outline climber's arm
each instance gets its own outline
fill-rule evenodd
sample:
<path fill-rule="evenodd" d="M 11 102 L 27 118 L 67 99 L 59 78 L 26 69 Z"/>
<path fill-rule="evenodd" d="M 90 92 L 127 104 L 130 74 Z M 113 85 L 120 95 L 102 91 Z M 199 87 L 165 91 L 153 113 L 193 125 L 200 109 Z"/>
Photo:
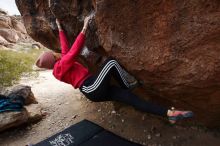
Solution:
<path fill-rule="evenodd" d="M 66 55 L 69 50 L 69 43 L 65 34 L 60 23 L 58 19 L 56 19 L 57 26 L 59 31 L 59 36 L 61 48 L 61 53 L 63 57 L 65 55 L 65 53 Z"/>
<path fill-rule="evenodd" d="M 77 37 L 70 50 L 67 54 L 67 55 L 72 56 L 68 58 L 76 59 L 75 58 L 80 52 L 84 45 L 85 40 L 85 36 L 88 26 L 89 22 L 91 18 L 90 17 L 86 17 L 84 21 L 84 25 L 82 30 L 78 36 Z"/>
<path fill-rule="evenodd" d="M 63 64 L 69 64 L 69 66 L 80 52 L 84 45 L 85 41 L 85 35 L 88 25 L 90 18 L 88 17 L 86 17 L 84 21 L 84 26 L 80 34 L 78 35 L 71 48 L 65 56 L 63 56 L 60 62 Z"/>
<path fill-rule="evenodd" d="M 91 19 L 90 15 L 89 17 L 86 17 L 84 21 L 84 25 L 82 30 L 81 33 L 85 35 L 89 24 L 89 22 Z"/>

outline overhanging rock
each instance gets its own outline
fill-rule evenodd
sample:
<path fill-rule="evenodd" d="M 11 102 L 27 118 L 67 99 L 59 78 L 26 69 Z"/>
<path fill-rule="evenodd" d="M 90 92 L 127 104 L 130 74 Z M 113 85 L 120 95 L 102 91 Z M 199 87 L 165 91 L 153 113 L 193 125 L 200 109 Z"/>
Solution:
<path fill-rule="evenodd" d="M 178 107 L 185 108 L 195 111 L 196 116 L 200 121 L 209 126 L 220 126 L 220 42 L 220 0 L 208 0 L 204 1 L 196 0 L 184 0 L 180 1 L 174 0 L 167 1 L 157 0 L 131 0 L 127 1 L 123 0 L 83 0 L 79 1 L 75 0 L 50 0 L 51 8 L 48 7 L 48 1 L 42 0 L 16 0 L 17 5 L 22 16 L 28 33 L 36 40 L 40 42 L 52 50 L 59 51 L 59 44 L 57 28 L 55 24 L 55 16 L 60 19 L 68 35 L 68 39 L 72 43 L 82 27 L 83 23 L 82 19 L 93 10 L 96 12 L 95 23 L 91 28 L 90 34 L 87 38 L 87 45 L 90 49 L 95 50 L 102 54 L 115 57 L 128 70 L 138 79 L 143 81 L 144 88 L 153 93 L 157 96 L 168 100 Z"/>

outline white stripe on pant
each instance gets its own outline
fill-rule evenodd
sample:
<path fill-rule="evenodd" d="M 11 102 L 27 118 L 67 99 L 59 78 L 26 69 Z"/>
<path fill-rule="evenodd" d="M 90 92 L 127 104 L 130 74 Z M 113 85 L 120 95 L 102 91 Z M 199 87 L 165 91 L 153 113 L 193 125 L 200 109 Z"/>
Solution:
<path fill-rule="evenodd" d="M 124 84 L 128 87 L 129 87 L 129 85 L 124 77 L 122 69 L 118 63 L 116 63 L 118 62 L 114 60 L 110 60 L 103 68 L 102 70 L 93 84 L 87 87 L 85 86 L 82 87 L 82 91 L 87 92 L 85 93 L 89 93 L 95 91 L 99 86 L 105 77 L 106 75 L 112 67 L 115 67 L 117 70 Z"/>

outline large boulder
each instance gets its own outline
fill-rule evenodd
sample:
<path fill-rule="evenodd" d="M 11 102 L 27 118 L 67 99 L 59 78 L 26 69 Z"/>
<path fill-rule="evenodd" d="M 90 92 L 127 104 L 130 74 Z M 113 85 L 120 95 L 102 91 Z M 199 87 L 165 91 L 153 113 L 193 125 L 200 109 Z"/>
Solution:
<path fill-rule="evenodd" d="M 4 16 L 2 13 L 0 16 L 0 28 L 6 28 L 10 29 L 10 27 L 12 24 L 10 17 L 6 17 L 5 13 Z"/>
<path fill-rule="evenodd" d="M 1 119 L 0 126 L 0 132 L 10 128 L 20 126 L 22 124 L 26 123 L 28 120 L 28 114 L 26 110 L 22 110 L 21 112 L 6 112 L 0 113 L 0 121 Z"/>
<path fill-rule="evenodd" d="M 17 86 L 13 86 L 9 88 L 8 87 L 6 91 L 4 91 L 4 95 L 6 96 L 10 96 L 12 94 L 18 95 L 23 97 L 25 100 L 25 105 L 36 104 L 38 103 L 35 98 L 30 86 L 22 85 L 15 85 Z"/>
<path fill-rule="evenodd" d="M 55 16 L 61 20 L 70 42 L 72 43 L 82 27 L 82 20 L 85 16 L 93 11 L 96 12 L 95 19 L 95 23 L 92 27 L 86 42 L 90 49 L 95 50 L 103 55 L 109 55 L 114 57 L 129 71 L 139 80 L 143 82 L 143 90 L 147 91 L 156 97 L 167 100 L 177 107 L 186 108 L 195 111 L 197 119 L 209 126 L 220 126 L 220 80 L 219 76 L 220 70 L 220 0 L 208 0 L 204 1 L 196 0 L 184 0 L 180 1 L 176 0 L 165 1 L 159 0 L 132 0 L 127 1 L 123 0 L 75 0 L 71 1 L 67 0 L 50 0 L 51 6 L 49 9 L 48 1 L 42 0 L 15 0 L 23 19 L 28 33 L 31 37 L 40 42 L 52 50 L 59 51 L 59 45 L 58 32 L 55 23 Z"/>
<path fill-rule="evenodd" d="M 27 34 L 26 30 L 24 26 L 24 25 L 20 19 L 15 17 L 11 17 L 11 20 L 13 29 L 17 30 L 16 31 L 21 33 L 22 34 Z"/>
<path fill-rule="evenodd" d="M 18 36 L 17 32 L 11 29 L 0 29 L 0 36 L 2 37 L 10 43 L 15 43 L 19 40 L 19 36 Z"/>
<path fill-rule="evenodd" d="M 11 16 L 7 14 L 7 13 L 0 9 L 0 46 L 12 47 L 15 44 L 21 42 L 33 42 L 31 38 L 28 36 L 25 28 L 21 20 L 20 16 Z"/>
<path fill-rule="evenodd" d="M 10 44 L 3 36 L 0 36 L 0 43 L 2 46 L 6 46 Z"/>
<path fill-rule="evenodd" d="M 17 112 L 12 111 L 4 112 L 0 112 L 0 132 L 6 130 L 10 128 L 14 128 L 19 126 L 23 124 L 30 123 L 34 123 L 42 119 L 43 117 L 42 109 L 41 105 L 37 104 L 38 103 L 35 98 L 32 91 L 30 86 L 21 85 L 17 85 L 12 87 L 11 87 L 6 90 L 1 92 L 1 94 L 3 94 L 6 96 L 14 95 L 18 95 L 23 97 L 25 102 L 24 103 L 24 108 L 20 111 L 15 111 Z"/>

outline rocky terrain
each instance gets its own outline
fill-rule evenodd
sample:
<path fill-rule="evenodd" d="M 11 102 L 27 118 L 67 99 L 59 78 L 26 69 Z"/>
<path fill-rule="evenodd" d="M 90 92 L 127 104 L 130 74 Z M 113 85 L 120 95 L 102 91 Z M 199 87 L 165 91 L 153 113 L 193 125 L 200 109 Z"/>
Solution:
<path fill-rule="evenodd" d="M 8 13 L 1 9 L 0 10 L 0 47 L 3 48 L 7 49 L 8 48 L 12 49 L 15 45 L 22 44 L 34 44 L 38 45 L 39 48 L 40 46 L 41 45 L 35 42 L 27 33 L 21 18 L 21 16 L 11 16 L 7 14 Z"/>
<path fill-rule="evenodd" d="M 19 127 L 21 125 L 38 121 L 42 119 L 43 115 L 44 114 L 40 111 L 42 110 L 40 104 L 38 104 L 32 91 L 30 86 L 20 85 L 16 85 L 16 86 L 8 88 L 8 89 L 0 93 L 6 96 L 10 95 L 10 94 L 22 96 L 24 99 L 24 107 L 21 111 L 17 111 L 1 112 L 0 115 L 0 132 L 7 130 L 11 128 Z"/>
<path fill-rule="evenodd" d="M 38 78 L 24 78 L 19 82 L 32 87 L 32 91 L 38 102 L 42 108 L 41 112 L 45 115 L 41 121 L 34 124 L 30 124 L 11 129 L 0 133 L 0 146 L 23 146 L 30 143 L 34 144 L 84 119 L 87 119 L 94 122 L 118 135 L 119 135 L 129 140 L 134 141 L 140 144 L 148 146 L 220 146 L 220 133 L 217 131 L 210 130 L 197 124 L 190 124 L 194 119 L 181 121 L 174 125 L 170 125 L 165 117 L 163 118 L 138 111 L 130 106 L 124 106 L 119 109 L 115 110 L 112 102 L 105 102 L 97 103 L 87 100 L 78 90 L 74 90 L 72 86 L 59 81 L 54 78 L 51 71 L 40 71 Z M 49 86 L 49 92 L 47 91 Z"/>
<path fill-rule="evenodd" d="M 15 70 L 19 70 L 13 63 L 9 61 L 10 59 L 15 60 L 19 58 L 12 58 L 9 54 L 13 54 L 11 50 L 16 51 L 21 51 L 20 53 L 24 53 L 29 54 L 26 52 L 28 48 L 30 50 L 36 46 L 38 49 L 41 48 L 41 45 L 32 39 L 27 33 L 20 16 L 10 16 L 4 11 L 0 9 L 0 63 L 1 61 L 0 68 L 1 72 L 0 73 L 1 82 L 0 89 L 0 94 L 7 96 L 10 94 L 20 95 L 25 98 L 25 105 L 22 111 L 12 112 L 0 112 L 0 132 L 4 131 L 11 128 L 17 127 L 25 123 L 29 123 L 38 121 L 42 118 L 43 114 L 41 112 L 41 108 L 39 104 L 36 104 L 37 102 L 31 90 L 31 86 L 19 85 L 12 87 L 7 87 L 1 83 L 5 82 L 10 82 L 7 75 L 10 74 L 9 76 L 12 77 L 12 80 L 15 80 L 17 74 L 12 72 Z M 10 50 L 6 55 L 4 50 Z M 21 60 L 17 65 L 23 65 Z M 25 73 L 25 67 L 21 69 Z M 19 54 L 14 55 L 19 56 Z M 27 62 L 24 63 L 27 65 Z M 11 70 L 12 67 L 14 70 Z M 31 61 L 29 57 L 29 61 Z M 23 59 L 25 58 L 20 58 Z"/>
<path fill-rule="evenodd" d="M 162 101 L 174 106 L 192 110 L 195 112 L 197 120 L 205 125 L 214 127 L 219 126 L 220 120 L 220 98 L 220 80 L 219 76 L 220 68 L 220 0 L 184 0 L 180 1 L 174 0 L 167 1 L 159 0 L 131 0 L 127 1 L 121 0 L 61 0 L 33 0 L 29 1 L 23 0 L 15 0 L 21 14 L 28 34 L 35 40 L 55 51 L 60 51 L 57 28 L 55 24 L 55 17 L 59 18 L 62 22 L 63 26 L 67 33 L 69 41 L 72 43 L 82 27 L 83 23 L 83 18 L 90 13 L 95 12 L 95 17 L 90 28 L 90 32 L 87 36 L 87 45 L 92 50 L 102 55 L 113 56 L 142 83 L 139 93 L 147 93 L 151 97 L 157 101 Z"/>

